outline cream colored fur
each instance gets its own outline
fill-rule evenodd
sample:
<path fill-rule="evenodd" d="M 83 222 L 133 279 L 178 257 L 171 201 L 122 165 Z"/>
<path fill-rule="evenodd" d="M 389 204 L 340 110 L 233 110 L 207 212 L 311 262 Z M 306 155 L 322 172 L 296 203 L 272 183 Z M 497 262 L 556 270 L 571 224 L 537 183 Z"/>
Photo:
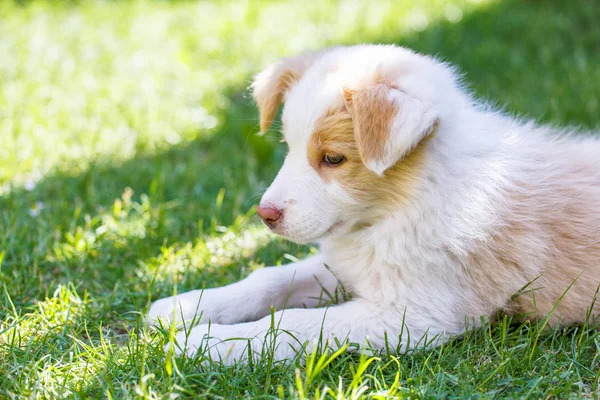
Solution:
<path fill-rule="evenodd" d="M 260 204 L 284 209 L 283 219 L 274 232 L 299 243 L 319 242 L 321 254 L 295 264 L 258 270 L 244 280 L 226 287 L 186 293 L 155 302 L 148 313 L 151 322 L 160 317 L 180 322 L 201 314 L 200 325 L 176 337 L 178 349 L 192 354 L 206 345 L 212 358 L 227 363 L 247 360 L 247 341 L 258 354 L 271 327 L 270 307 L 274 305 L 277 336 L 275 359 L 290 359 L 305 341 L 311 343 L 321 335 L 332 345 L 335 338 L 381 349 L 386 345 L 406 351 L 427 336 L 435 344 L 465 331 L 471 325 L 502 311 L 524 318 L 539 318 L 551 313 L 551 324 L 584 323 L 600 282 L 600 141 L 590 135 L 576 135 L 512 118 L 475 101 L 461 86 L 452 67 L 398 46 L 362 46 L 336 48 L 309 56 L 285 59 L 262 74 L 254 87 L 258 103 L 276 108 L 279 101 L 267 101 L 272 95 L 284 99 L 283 122 L 289 153 L 281 170 Z M 355 121 L 378 110 L 357 111 L 348 106 L 349 93 L 383 83 L 391 88 L 389 130 L 376 135 L 382 158 L 353 166 L 362 169 L 353 183 L 343 179 L 343 167 L 320 167 L 308 159 L 320 151 L 310 139 L 326 113 L 350 112 Z M 338 279 L 353 296 L 349 302 L 321 308 L 322 292 L 336 293 Z M 402 174 L 393 174 L 413 151 L 420 155 Z M 437 121 L 434 130 L 422 128 L 424 118 Z M 361 194 L 375 193 L 383 187 L 376 203 Z M 262 110 L 260 115 L 273 117 L 273 110 Z M 268 127 L 271 121 L 261 121 L 261 127 Z M 598 316 L 598 306 L 590 314 Z M 283 75 L 285 83 L 276 82 Z"/>

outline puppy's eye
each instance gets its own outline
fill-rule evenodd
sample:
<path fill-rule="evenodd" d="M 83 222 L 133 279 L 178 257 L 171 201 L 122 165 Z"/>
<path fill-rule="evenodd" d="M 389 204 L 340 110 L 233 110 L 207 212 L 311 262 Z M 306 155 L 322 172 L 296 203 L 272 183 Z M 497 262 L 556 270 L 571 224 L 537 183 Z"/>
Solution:
<path fill-rule="evenodd" d="M 329 165 L 336 165 L 340 164 L 345 160 L 344 156 L 337 154 L 325 154 L 323 158 L 323 162 Z"/>

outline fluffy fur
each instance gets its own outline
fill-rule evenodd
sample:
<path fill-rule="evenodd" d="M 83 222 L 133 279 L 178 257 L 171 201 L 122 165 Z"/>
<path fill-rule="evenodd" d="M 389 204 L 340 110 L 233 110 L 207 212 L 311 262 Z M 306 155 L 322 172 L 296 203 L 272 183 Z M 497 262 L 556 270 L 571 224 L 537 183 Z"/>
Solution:
<path fill-rule="evenodd" d="M 436 344 L 501 311 L 523 318 L 537 319 L 550 314 L 550 324 L 579 323 L 598 315 L 599 307 L 592 308 L 600 281 L 600 140 L 584 135 L 570 135 L 511 118 L 477 103 L 461 86 L 453 68 L 436 60 L 399 47 L 366 45 L 339 48 L 283 60 L 259 74 L 252 88 L 260 110 L 262 131 L 268 129 L 281 101 L 285 102 L 282 115 L 283 133 L 290 149 L 281 170 L 262 199 L 261 206 L 284 210 L 273 231 L 298 243 L 319 242 L 321 254 L 295 264 L 255 271 L 245 280 L 226 287 L 188 293 L 154 302 L 149 313 L 151 322 L 160 317 L 179 322 L 200 316 L 200 325 L 176 337 L 179 350 L 194 353 L 206 344 L 212 357 L 227 364 L 247 359 L 247 343 L 258 353 L 271 327 L 270 306 L 275 306 L 275 329 L 278 333 L 275 359 L 288 359 L 303 344 L 321 336 L 333 344 L 335 338 L 378 348 L 388 345 L 405 352 L 427 336 Z M 340 305 L 319 308 L 324 293 L 335 294 L 340 282 L 354 297 Z M 330 154 L 344 155 L 345 161 L 337 166 L 325 163 L 324 156 Z"/>

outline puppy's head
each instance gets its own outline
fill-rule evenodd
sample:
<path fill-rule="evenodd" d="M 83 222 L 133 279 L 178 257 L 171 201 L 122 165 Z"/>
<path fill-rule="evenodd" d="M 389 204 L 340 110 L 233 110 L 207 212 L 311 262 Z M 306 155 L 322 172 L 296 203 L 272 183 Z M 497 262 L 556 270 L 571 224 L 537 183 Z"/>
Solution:
<path fill-rule="evenodd" d="M 307 243 L 370 224 L 413 198 L 426 162 L 426 143 L 437 125 L 438 117 L 428 97 L 431 93 L 428 87 L 420 87 L 424 73 L 431 69 L 433 61 L 404 49 L 391 46 L 355 46 L 283 59 L 259 74 L 253 84 L 253 94 L 259 108 L 261 132 L 268 130 L 281 102 L 285 102 L 282 114 L 283 134 L 289 150 L 281 170 L 261 200 L 257 213 L 273 231 L 293 241 Z M 414 94 L 422 91 L 424 95 L 419 98 Z"/>

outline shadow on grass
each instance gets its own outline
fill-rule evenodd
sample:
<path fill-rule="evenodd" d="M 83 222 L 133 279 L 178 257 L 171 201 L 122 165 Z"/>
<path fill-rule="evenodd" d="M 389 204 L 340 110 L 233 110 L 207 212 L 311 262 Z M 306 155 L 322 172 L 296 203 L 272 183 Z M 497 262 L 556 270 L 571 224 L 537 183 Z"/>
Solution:
<path fill-rule="evenodd" d="M 140 276 L 140 264 L 168 262 L 168 258 L 184 257 L 190 274 L 180 281 L 179 292 L 204 285 L 211 287 L 240 279 L 244 274 L 238 267 L 240 263 L 249 264 L 253 255 L 272 265 L 281 259 L 282 251 L 301 249 L 297 246 L 284 244 L 257 229 L 258 219 L 253 216 L 253 207 L 273 176 L 282 157 L 282 149 L 272 137 L 255 136 L 257 122 L 254 108 L 244 96 L 236 93 L 230 97 L 233 105 L 222 114 L 224 124 L 213 133 L 200 136 L 197 140 L 149 155 L 143 155 L 116 165 L 109 160 L 94 162 L 82 175 L 71 175 L 66 171 L 44 178 L 31 191 L 17 189 L 0 198 L 0 209 L 12 210 L 11 214 L 3 214 L 0 248 L 4 253 L 0 279 L 7 284 L 8 293 L 17 307 L 52 294 L 57 285 L 72 282 L 81 290 L 88 290 L 94 295 L 107 295 L 127 287 L 134 293 L 136 288 L 144 301 L 152 277 Z M 223 257 L 223 243 L 215 244 L 215 249 L 204 249 L 204 253 L 214 253 L 221 259 L 218 273 L 212 268 L 203 269 L 190 265 L 198 243 L 224 236 L 230 241 L 243 238 L 243 230 L 253 226 L 261 238 L 258 244 L 248 243 L 246 255 Z M 169 281 L 159 292 L 166 296 L 173 288 Z M 30 208 L 36 204 L 42 208 L 36 216 Z M 145 305 L 137 303 L 136 310 Z M 235 266 L 226 260 L 235 260 Z"/>

